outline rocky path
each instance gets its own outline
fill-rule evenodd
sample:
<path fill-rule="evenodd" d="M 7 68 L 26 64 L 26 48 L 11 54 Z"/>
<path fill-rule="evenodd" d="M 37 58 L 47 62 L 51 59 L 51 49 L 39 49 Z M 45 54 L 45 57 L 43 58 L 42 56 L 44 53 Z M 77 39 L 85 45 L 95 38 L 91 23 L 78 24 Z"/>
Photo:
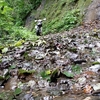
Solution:
<path fill-rule="evenodd" d="M 62 100 L 60 99 L 67 100 L 78 100 L 80 97 L 80 100 L 99 100 L 100 98 L 100 26 L 99 22 L 93 22 L 95 23 L 87 24 L 83 25 L 79 27 L 69 31 L 65 31 L 64 33 L 52 34 L 50 34 L 46 36 L 41 36 L 35 43 L 31 41 L 23 42 L 22 41 L 22 40 L 17 42 L 15 46 L 8 46 L 10 47 L 5 49 L 5 48 L 1 50 L 0 61 L 0 99 L 3 100 L 8 100 L 6 99 L 13 100 Z"/>

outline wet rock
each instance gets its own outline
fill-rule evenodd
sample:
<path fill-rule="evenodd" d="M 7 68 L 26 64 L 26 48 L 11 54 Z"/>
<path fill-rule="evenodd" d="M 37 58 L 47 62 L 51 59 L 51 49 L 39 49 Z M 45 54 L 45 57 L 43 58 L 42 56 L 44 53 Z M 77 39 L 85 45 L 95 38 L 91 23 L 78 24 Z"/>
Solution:
<path fill-rule="evenodd" d="M 96 61 L 100 63 L 100 58 L 97 58 Z"/>
<path fill-rule="evenodd" d="M 35 58 L 35 60 L 40 60 L 44 59 L 45 55 L 46 57 L 45 53 L 41 52 L 37 50 L 32 50 L 32 51 L 30 55 L 30 56 Z"/>
<path fill-rule="evenodd" d="M 62 85 L 58 85 L 59 90 L 64 91 L 70 90 L 68 89 L 68 87 L 69 89 L 68 84 L 60 84 Z"/>
<path fill-rule="evenodd" d="M 85 97 L 87 98 L 83 99 L 84 100 L 92 100 L 91 97 Z"/>
<path fill-rule="evenodd" d="M 95 91 L 91 94 L 94 96 L 99 96 L 100 97 L 100 89 Z M 100 99 L 100 98 L 99 98 L 99 99 Z"/>
<path fill-rule="evenodd" d="M 45 96 L 41 99 L 46 100 L 53 100 L 53 97 L 51 96 Z"/>
<path fill-rule="evenodd" d="M 93 84 L 92 86 L 95 91 L 100 90 L 100 83 L 95 83 L 97 84 Z"/>
<path fill-rule="evenodd" d="M 41 53 L 35 56 L 35 60 L 40 60 L 44 59 L 45 55 L 44 53 Z"/>
<path fill-rule="evenodd" d="M 85 47 L 85 45 L 78 45 L 78 49 L 84 51 Z"/>
<path fill-rule="evenodd" d="M 12 55 L 7 55 L 9 56 L 3 56 L 2 61 L 3 62 L 12 61 L 13 59 Z"/>
<path fill-rule="evenodd" d="M 23 92 L 27 93 L 28 90 L 29 92 L 31 88 L 26 84 L 28 83 L 22 83 L 21 81 L 19 82 L 18 83 L 17 87 L 23 90 Z"/>
<path fill-rule="evenodd" d="M 78 57 L 78 54 L 71 54 L 69 58 L 74 60 L 75 59 Z"/>
<path fill-rule="evenodd" d="M 100 71 L 100 65 L 99 64 L 97 65 L 92 66 L 88 69 L 94 72 L 98 72 L 99 69 Z"/>
<path fill-rule="evenodd" d="M 23 68 L 29 70 L 31 69 L 32 63 L 30 62 L 26 62 L 24 63 L 23 64 Z"/>
<path fill-rule="evenodd" d="M 10 75 L 14 77 L 15 76 L 17 76 L 18 72 L 17 74 L 18 70 L 17 69 L 13 69 L 9 71 Z"/>
<path fill-rule="evenodd" d="M 36 84 L 36 82 L 34 80 L 30 80 L 27 84 L 27 86 L 31 88 L 32 90 Z"/>
<path fill-rule="evenodd" d="M 71 86 L 72 93 L 77 94 L 83 93 L 82 92 L 81 88 L 82 90 L 82 85 L 81 85 L 77 83 L 75 83 L 75 84 Z"/>
<path fill-rule="evenodd" d="M 83 84 L 85 84 L 87 79 L 84 77 L 80 77 L 82 78 L 78 78 L 78 83 L 82 85 Z"/>
<path fill-rule="evenodd" d="M 91 44 L 89 44 L 89 48 L 91 49 L 95 47 L 95 45 Z"/>
<path fill-rule="evenodd" d="M 58 51 L 51 51 L 53 52 L 49 52 L 49 54 L 54 55 L 60 55 L 60 52 Z"/>
<path fill-rule="evenodd" d="M 68 65 L 69 62 L 68 59 L 63 59 L 65 60 L 56 60 L 56 64 L 59 66 L 64 66 Z"/>
<path fill-rule="evenodd" d="M 3 72 L 3 76 L 4 76 L 8 73 L 8 69 L 4 69 Z"/>
<path fill-rule="evenodd" d="M 62 95 L 62 91 L 59 90 L 55 88 L 53 89 L 47 90 L 48 93 L 53 96 L 61 96 Z"/>
<path fill-rule="evenodd" d="M 27 93 L 24 97 L 23 96 L 21 100 L 35 100 L 31 93 L 30 93 L 28 95 Z"/>
<path fill-rule="evenodd" d="M 45 80 L 41 80 L 39 81 L 38 82 L 39 88 L 42 88 L 49 87 L 49 83 Z"/>
<path fill-rule="evenodd" d="M 35 99 L 31 93 L 27 93 L 26 95 L 25 93 L 19 96 L 17 96 L 15 100 L 35 100 Z"/>
<path fill-rule="evenodd" d="M 4 61 L 0 63 L 0 69 L 4 69 L 10 67 L 11 66 L 11 62 L 7 60 L 8 61 Z"/>
<path fill-rule="evenodd" d="M 58 78 L 57 87 L 60 91 L 68 91 L 70 87 L 67 79 L 61 79 L 63 78 L 59 79 Z"/>
<path fill-rule="evenodd" d="M 96 42 L 96 46 L 99 47 L 100 47 L 100 43 L 98 42 Z"/>
<path fill-rule="evenodd" d="M 35 57 L 36 55 L 40 53 L 38 50 L 32 50 L 30 54 L 31 57 Z"/>

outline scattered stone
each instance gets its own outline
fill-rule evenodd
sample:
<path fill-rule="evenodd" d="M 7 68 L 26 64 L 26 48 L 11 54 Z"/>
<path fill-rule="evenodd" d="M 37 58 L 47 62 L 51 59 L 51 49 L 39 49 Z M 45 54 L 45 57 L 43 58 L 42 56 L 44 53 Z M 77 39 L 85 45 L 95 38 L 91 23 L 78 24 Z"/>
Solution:
<path fill-rule="evenodd" d="M 94 90 L 95 91 L 100 90 L 100 83 L 95 83 L 97 84 L 93 84 L 92 86 Z"/>
<path fill-rule="evenodd" d="M 94 72 L 98 72 L 99 69 L 100 71 L 100 64 L 92 66 L 88 69 Z"/>
<path fill-rule="evenodd" d="M 95 91 L 91 94 L 94 96 L 99 96 L 100 97 L 100 89 Z M 99 99 L 100 99 L 100 98 L 99 98 Z"/>
<path fill-rule="evenodd" d="M 78 78 L 78 83 L 82 85 L 83 84 L 85 84 L 87 79 L 84 77 L 80 77 L 82 78 Z"/>
<path fill-rule="evenodd" d="M 36 84 L 36 82 L 34 80 L 30 80 L 27 84 L 27 86 L 31 88 L 32 90 Z"/>
<path fill-rule="evenodd" d="M 84 100 L 92 100 L 91 97 L 85 97 L 87 98 L 83 99 Z"/>

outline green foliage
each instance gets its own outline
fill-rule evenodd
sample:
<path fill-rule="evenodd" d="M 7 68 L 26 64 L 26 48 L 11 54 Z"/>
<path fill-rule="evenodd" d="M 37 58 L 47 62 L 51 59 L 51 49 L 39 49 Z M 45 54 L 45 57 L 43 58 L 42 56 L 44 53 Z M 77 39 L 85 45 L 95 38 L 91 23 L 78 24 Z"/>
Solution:
<path fill-rule="evenodd" d="M 29 31 L 25 28 L 19 25 L 23 25 L 26 18 L 29 14 L 31 10 L 37 7 L 38 4 L 38 7 L 41 2 L 41 0 L 27 0 L 29 1 L 25 0 L 24 1 L 20 0 L 0 0 L 0 39 L 2 43 L 3 41 L 3 43 L 8 40 L 11 39 L 16 40 L 20 40 L 21 38 L 29 40 L 29 39 L 36 40 L 37 40 L 37 38 L 35 34 L 33 33 L 35 32 L 31 32 Z"/>
<path fill-rule="evenodd" d="M 16 65 L 13 65 L 9 67 L 9 70 L 17 68 L 16 67 Z"/>
<path fill-rule="evenodd" d="M 1 0 L 0 3 L 0 36 L 2 36 L 2 34 L 6 33 L 11 30 L 11 28 L 13 25 L 13 19 L 11 15 L 12 9 L 13 8 L 9 7 L 7 3 L 3 0 Z"/>
<path fill-rule="evenodd" d="M 1 93 L 0 94 L 0 100 L 14 100 L 15 97 L 21 93 L 22 93 L 22 90 L 20 88 L 16 88 L 15 91 L 4 91 Z M 1 92 L 1 91 L 0 90 L 0 92 Z"/>
<path fill-rule="evenodd" d="M 30 0 L 34 2 L 34 7 L 35 9 L 40 5 L 42 0 Z"/>
<path fill-rule="evenodd" d="M 73 65 L 72 67 L 72 71 L 77 74 L 79 74 L 82 70 L 82 68 L 78 65 Z"/>
<path fill-rule="evenodd" d="M 78 9 L 74 9 L 72 10 L 67 12 L 66 16 L 63 17 L 64 25 L 64 29 L 67 30 L 68 30 L 80 24 L 80 10 Z"/>
<path fill-rule="evenodd" d="M 22 90 L 20 88 L 16 88 L 14 92 L 15 97 L 16 96 L 20 94 L 21 92 L 22 94 Z"/>
<path fill-rule="evenodd" d="M 20 40 L 21 39 L 30 40 L 30 39 L 34 41 L 37 40 L 38 37 L 32 32 L 28 31 L 26 28 L 19 26 L 13 26 L 12 29 L 12 31 L 10 35 L 14 40 Z"/>
<path fill-rule="evenodd" d="M 49 81 L 50 79 L 51 74 L 51 70 L 46 70 L 44 71 L 43 71 L 40 73 L 43 79 L 45 79 Z"/>
<path fill-rule="evenodd" d="M 80 16 L 81 18 L 80 14 L 80 10 L 78 9 L 74 9 L 72 10 L 67 12 L 67 14 L 62 18 L 58 18 L 60 17 L 53 19 L 52 20 L 52 21 L 47 23 L 46 26 L 42 27 L 45 29 L 44 32 L 45 30 L 44 34 L 53 33 L 62 31 L 71 29 L 72 28 L 73 28 L 81 23 L 81 19 Z"/>
<path fill-rule="evenodd" d="M 2 53 L 6 53 L 8 50 L 8 48 L 6 47 L 2 49 Z"/>
<path fill-rule="evenodd" d="M 93 62 L 92 65 L 96 65 L 100 64 L 100 62 L 96 61 L 98 62 Z"/>
<path fill-rule="evenodd" d="M 33 9 L 36 10 L 39 6 L 40 5 L 42 0 L 1 0 L 0 3 L 0 35 L 2 38 L 6 38 L 4 40 L 12 39 L 16 40 L 25 39 L 30 40 L 28 39 L 35 40 L 38 38 L 35 34 L 35 32 L 33 28 L 33 32 L 31 32 L 24 28 L 23 26 L 27 17 L 28 17 Z M 78 9 L 74 9 L 75 5 L 71 5 L 71 7 L 69 7 L 69 4 L 73 2 L 75 3 L 79 0 L 61 0 L 53 1 L 48 0 L 47 2 L 46 0 L 46 4 L 40 13 L 37 13 L 33 12 L 33 21 L 35 17 L 38 16 L 42 18 L 46 17 L 47 19 L 47 20 L 43 26 L 43 34 L 54 33 L 60 32 L 63 31 L 68 30 L 80 24 L 82 19 L 82 16 L 80 14 L 80 10 Z M 70 9 L 74 8 L 73 9 L 73 10 Z M 32 26 L 34 27 L 34 25 Z M 0 40 L 2 40 L 1 38 Z"/>
<path fill-rule="evenodd" d="M 16 47 L 22 46 L 22 45 L 24 42 L 24 40 L 20 40 L 18 41 L 13 45 Z"/>
<path fill-rule="evenodd" d="M 9 92 L 4 92 L 0 93 L 0 100 L 14 100 L 14 96 L 13 93 L 8 91 Z"/>
<path fill-rule="evenodd" d="M 6 1 L 13 10 L 12 14 L 14 19 L 14 23 L 17 25 L 23 25 L 25 20 L 30 13 L 32 9 L 36 9 L 41 3 L 41 0 L 6 0 Z"/>
<path fill-rule="evenodd" d="M 69 77 L 73 78 L 74 76 L 74 74 L 70 72 L 65 72 L 67 71 L 63 72 L 63 74 L 67 76 L 68 77 Z"/>
<path fill-rule="evenodd" d="M 5 79 L 4 78 L 3 76 L 0 76 L 0 81 Z"/>

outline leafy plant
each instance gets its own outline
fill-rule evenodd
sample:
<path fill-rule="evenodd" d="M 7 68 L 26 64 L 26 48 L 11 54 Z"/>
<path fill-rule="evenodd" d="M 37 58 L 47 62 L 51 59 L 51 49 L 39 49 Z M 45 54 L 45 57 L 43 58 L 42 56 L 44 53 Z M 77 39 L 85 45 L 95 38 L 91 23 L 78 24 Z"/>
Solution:
<path fill-rule="evenodd" d="M 15 97 L 16 96 L 20 94 L 21 92 L 22 94 L 22 90 L 20 88 L 16 88 L 14 92 Z"/>
<path fill-rule="evenodd" d="M 0 93 L 0 100 L 14 100 L 14 96 L 12 92 L 4 92 Z"/>
<path fill-rule="evenodd" d="M 73 78 L 74 76 L 74 74 L 70 72 L 65 71 L 65 72 L 62 73 L 67 76 L 68 77 L 69 77 Z"/>
<path fill-rule="evenodd" d="M 8 48 L 6 47 L 2 49 L 2 53 L 6 53 L 8 50 Z"/>
<path fill-rule="evenodd" d="M 81 72 L 82 68 L 78 65 L 73 65 L 72 67 L 72 71 L 77 74 L 79 74 Z"/>
<path fill-rule="evenodd" d="M 98 62 L 93 62 L 92 65 L 96 65 L 100 64 L 100 62 L 96 61 Z"/>
<path fill-rule="evenodd" d="M 63 19 L 65 23 L 64 22 L 65 26 L 65 29 L 69 29 L 74 27 L 78 24 L 80 24 L 80 19 L 79 21 L 80 15 L 80 10 L 79 9 L 75 9 L 71 11 L 68 11 L 66 15 Z"/>
<path fill-rule="evenodd" d="M 9 33 L 7 32 L 10 31 L 12 26 L 13 26 L 13 19 L 11 15 L 12 11 L 12 8 L 8 6 L 8 4 L 3 0 L 1 0 L 0 3 L 0 35 L 5 34 Z"/>
<path fill-rule="evenodd" d="M 74 9 L 70 11 L 67 11 L 66 15 L 61 18 L 57 17 L 51 20 L 51 21 L 45 24 L 47 25 L 42 28 L 46 30 L 42 30 L 44 31 L 44 34 L 53 33 L 62 31 L 71 29 L 72 28 L 73 28 L 81 23 L 81 19 L 80 16 L 81 18 L 80 11 L 79 9 Z"/>
<path fill-rule="evenodd" d="M 50 79 L 51 74 L 51 70 L 46 70 L 44 71 L 43 71 L 40 73 L 43 79 L 45 79 L 49 81 Z"/>
<path fill-rule="evenodd" d="M 32 74 L 36 71 L 32 70 L 27 70 L 19 69 L 18 72 L 19 76 L 21 74 Z"/>

